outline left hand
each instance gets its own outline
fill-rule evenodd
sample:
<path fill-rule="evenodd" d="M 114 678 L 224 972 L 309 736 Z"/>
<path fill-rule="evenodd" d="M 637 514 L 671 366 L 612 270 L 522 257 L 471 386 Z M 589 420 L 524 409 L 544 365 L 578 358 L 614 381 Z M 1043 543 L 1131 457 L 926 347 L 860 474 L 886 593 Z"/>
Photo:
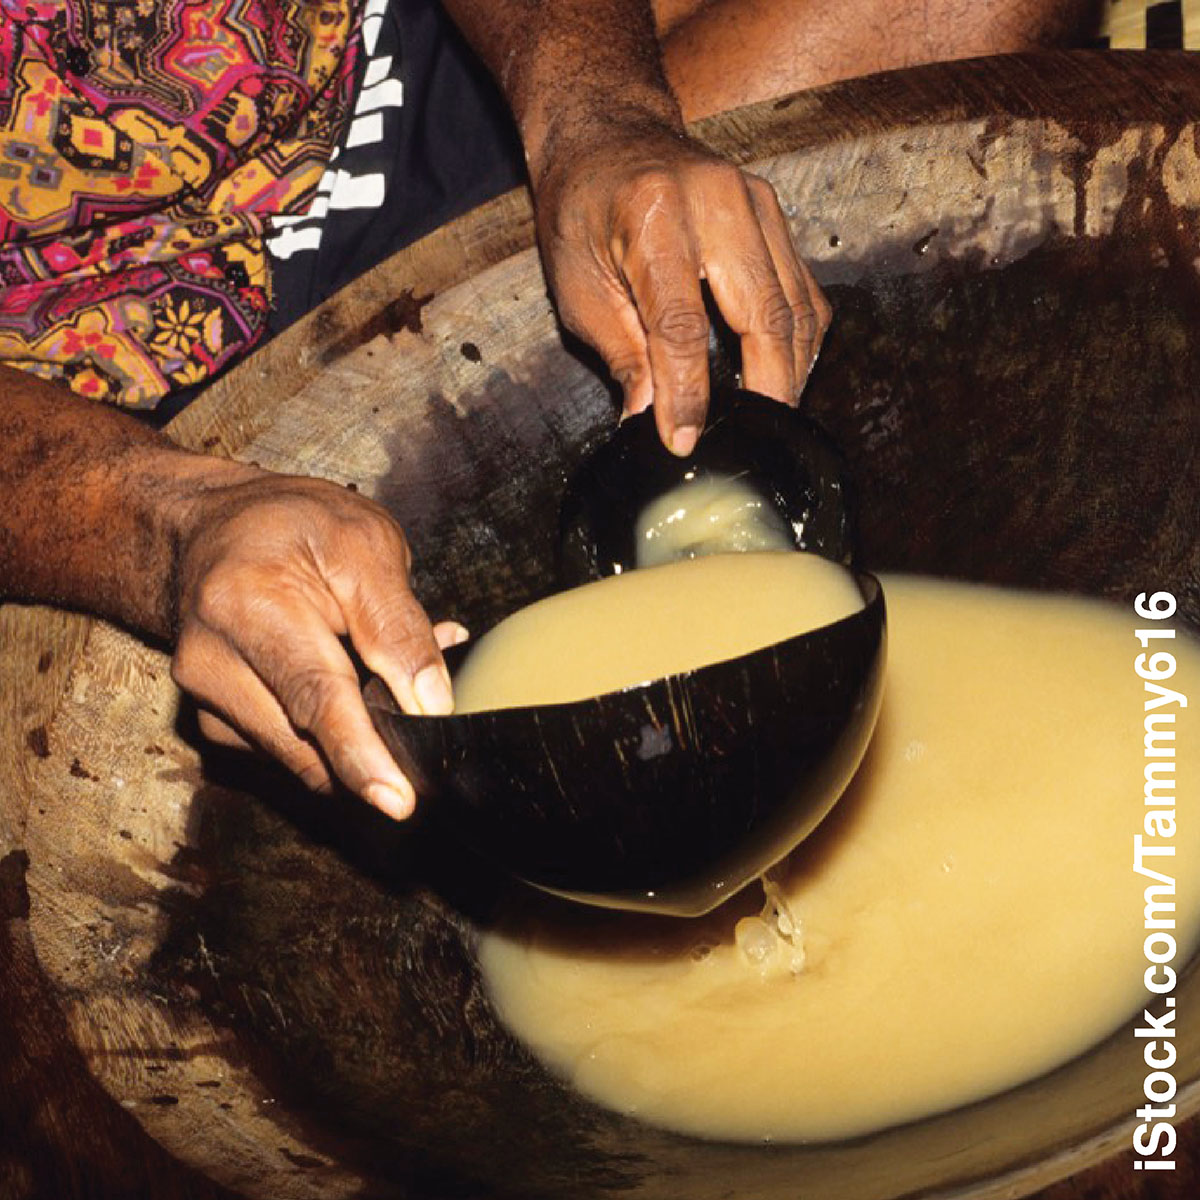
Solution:
<path fill-rule="evenodd" d="M 312 790 L 330 791 L 334 778 L 393 818 L 407 817 L 416 802 L 415 793 L 372 726 L 343 637 L 352 643 L 363 661 L 383 678 L 404 712 L 434 715 L 452 711 L 451 685 L 440 650 L 465 639 L 466 631 L 452 621 L 433 626 L 409 588 L 410 551 L 402 530 L 385 510 L 360 495 L 319 479 L 287 477 L 220 460 L 202 466 L 198 487 L 187 487 L 196 463 L 176 456 L 182 473 L 176 493 L 183 500 L 171 576 L 178 582 L 171 625 L 179 632 L 171 675 L 200 705 L 200 731 L 212 741 L 242 748 L 257 747 L 283 762 Z"/>
<path fill-rule="evenodd" d="M 555 147 L 554 159 L 534 177 L 539 242 L 563 324 L 596 348 L 623 389 L 627 416 L 653 406 L 662 441 L 678 455 L 689 454 L 703 427 L 708 403 L 708 324 L 699 281 L 706 279 L 721 313 L 741 341 L 743 386 L 790 404 L 796 404 L 830 320 L 830 308 L 806 265 L 798 258 L 772 185 L 715 155 L 662 118 L 606 119 Z"/>

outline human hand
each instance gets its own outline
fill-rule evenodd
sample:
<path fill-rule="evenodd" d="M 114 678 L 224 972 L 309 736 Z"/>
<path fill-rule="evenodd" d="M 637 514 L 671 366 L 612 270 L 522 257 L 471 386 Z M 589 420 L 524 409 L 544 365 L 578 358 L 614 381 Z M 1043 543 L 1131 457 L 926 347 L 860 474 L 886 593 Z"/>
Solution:
<path fill-rule="evenodd" d="M 597 349 L 624 391 L 626 415 L 653 407 L 662 441 L 678 455 L 689 454 L 702 430 L 708 403 L 708 323 L 699 282 L 705 278 L 724 318 L 741 340 L 743 386 L 795 405 L 830 320 L 830 308 L 807 267 L 797 256 L 772 185 L 718 157 L 659 117 L 634 121 L 612 119 L 557 144 L 545 165 L 533 164 L 538 231 L 547 273 L 564 325 Z"/>
<path fill-rule="evenodd" d="M 415 793 L 374 730 L 362 700 L 355 669 L 340 639 L 347 636 L 366 665 L 382 677 L 405 712 L 433 715 L 452 711 L 450 680 L 439 649 L 464 640 L 467 631 L 450 621 L 433 627 L 408 587 L 411 554 L 401 528 L 381 507 L 356 494 L 321 480 L 276 475 L 230 464 L 232 479 L 200 493 L 191 505 L 178 558 L 177 646 L 172 668 L 174 680 L 199 702 L 201 733 L 219 744 L 259 748 L 286 764 L 311 789 L 329 792 L 334 778 L 391 817 L 406 818 L 414 807 Z"/>

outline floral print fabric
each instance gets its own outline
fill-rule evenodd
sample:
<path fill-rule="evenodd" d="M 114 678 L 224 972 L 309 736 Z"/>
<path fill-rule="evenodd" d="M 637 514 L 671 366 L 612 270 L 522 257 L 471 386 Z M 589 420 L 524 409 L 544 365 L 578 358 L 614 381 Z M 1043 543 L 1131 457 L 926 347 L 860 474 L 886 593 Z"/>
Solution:
<path fill-rule="evenodd" d="M 355 85 L 360 0 L 0 0 L 0 360 L 69 385 L 82 395 L 148 409 L 171 389 L 202 382 L 262 339 L 270 303 L 270 279 L 263 241 L 272 215 L 304 211 L 340 137 Z"/>

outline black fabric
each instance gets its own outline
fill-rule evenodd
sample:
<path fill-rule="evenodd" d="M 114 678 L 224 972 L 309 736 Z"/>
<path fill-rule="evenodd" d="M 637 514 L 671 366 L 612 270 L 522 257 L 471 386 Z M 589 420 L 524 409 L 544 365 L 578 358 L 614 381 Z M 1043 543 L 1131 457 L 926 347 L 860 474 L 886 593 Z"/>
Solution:
<path fill-rule="evenodd" d="M 278 333 L 333 293 L 394 252 L 451 219 L 523 181 L 523 158 L 517 132 L 497 87 L 435 0 L 390 0 L 373 54 L 364 56 L 363 73 L 370 72 L 370 62 L 392 55 L 391 77 L 402 79 L 403 101 L 400 106 L 381 109 L 385 133 L 381 143 L 342 148 L 332 167 L 355 176 L 378 172 L 385 180 L 385 200 L 379 209 L 329 207 L 319 249 L 273 260 L 276 296 L 270 331 Z"/>

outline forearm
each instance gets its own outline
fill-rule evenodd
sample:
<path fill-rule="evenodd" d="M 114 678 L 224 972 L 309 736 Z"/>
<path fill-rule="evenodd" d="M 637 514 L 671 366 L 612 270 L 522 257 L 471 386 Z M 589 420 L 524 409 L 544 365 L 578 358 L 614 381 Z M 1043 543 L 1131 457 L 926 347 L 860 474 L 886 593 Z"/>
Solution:
<path fill-rule="evenodd" d="M 558 149 L 580 132 L 592 133 L 597 122 L 616 116 L 625 122 L 643 120 L 683 129 L 679 107 L 663 72 L 649 0 L 443 0 L 447 10 L 499 82 L 521 131 L 532 179 L 536 183 Z"/>
<path fill-rule="evenodd" d="M 131 417 L 69 394 L 65 389 L 8 367 L 0 368 L 0 599 L 24 599 L 91 612 L 164 639 L 174 633 L 178 547 L 190 512 L 189 496 L 206 486 L 230 482 L 248 472 L 237 464 L 184 452 Z"/>

